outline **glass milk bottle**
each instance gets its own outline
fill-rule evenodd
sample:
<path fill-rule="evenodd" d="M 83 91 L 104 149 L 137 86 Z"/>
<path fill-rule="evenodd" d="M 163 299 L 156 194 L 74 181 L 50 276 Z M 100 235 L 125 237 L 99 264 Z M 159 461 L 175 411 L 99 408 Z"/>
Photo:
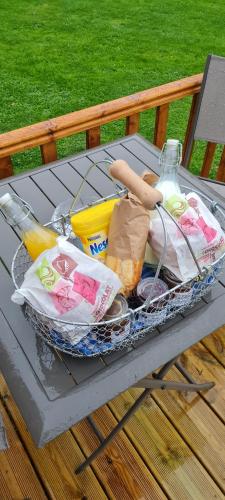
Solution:
<path fill-rule="evenodd" d="M 159 162 L 160 166 L 160 177 L 158 181 L 154 187 L 162 193 L 163 197 L 163 204 L 170 212 L 170 205 L 166 203 L 172 196 L 176 195 L 183 200 L 183 196 L 181 192 L 178 180 L 178 168 L 181 162 L 182 154 L 182 144 L 178 140 L 172 139 L 168 139 L 164 145 L 161 154 Z M 145 262 L 154 266 L 158 261 L 153 252 L 150 245 L 149 240 L 147 246 L 146 244 Z M 159 217 L 157 211 L 153 211 L 155 212 L 151 212 L 150 223 L 150 231 L 151 229 L 151 219 Z"/>
<path fill-rule="evenodd" d="M 181 162 L 182 152 L 182 144 L 178 140 L 172 139 L 168 139 L 164 145 L 161 153 L 160 160 L 160 164 L 161 170 L 160 177 L 155 187 L 157 189 L 163 194 L 163 205 L 173 194 L 181 195 L 181 191 L 179 186 L 178 177 L 178 168 Z"/>

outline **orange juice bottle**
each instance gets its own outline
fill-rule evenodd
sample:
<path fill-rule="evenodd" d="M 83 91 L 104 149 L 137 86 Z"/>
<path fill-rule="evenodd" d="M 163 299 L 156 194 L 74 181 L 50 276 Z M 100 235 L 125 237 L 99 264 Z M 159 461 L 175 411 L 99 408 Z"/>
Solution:
<path fill-rule="evenodd" d="M 34 228 L 24 232 L 22 236 L 23 241 L 32 260 L 34 260 L 45 250 L 56 246 L 56 240 L 59 235 L 50 229 L 42 226 L 40 224 L 36 223 Z"/>
<path fill-rule="evenodd" d="M 54 247 L 56 244 L 56 240 L 59 235 L 50 229 L 43 226 L 36 222 L 32 215 L 27 205 L 22 202 L 17 196 L 7 193 L 0 198 L 0 209 L 6 220 L 11 226 L 15 227 L 17 232 L 23 241 L 31 258 L 34 260 L 45 250 Z"/>

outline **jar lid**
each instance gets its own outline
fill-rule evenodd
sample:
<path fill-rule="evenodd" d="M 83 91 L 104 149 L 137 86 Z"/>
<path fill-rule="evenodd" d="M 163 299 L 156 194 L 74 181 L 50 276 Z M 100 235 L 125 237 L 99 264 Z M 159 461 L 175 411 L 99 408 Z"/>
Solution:
<path fill-rule="evenodd" d="M 167 142 L 167 144 L 173 146 L 177 146 L 177 145 L 179 142 L 179 140 L 175 139 L 168 139 Z"/>
<path fill-rule="evenodd" d="M 114 318 L 118 317 L 124 314 L 128 311 L 128 304 L 126 300 L 122 295 L 118 294 L 115 298 L 111 306 L 107 311 L 104 317 L 104 319 L 105 321 L 110 320 Z"/>
<path fill-rule="evenodd" d="M 155 278 L 151 278 L 146 278 L 140 281 L 137 287 L 137 295 L 143 299 L 146 300 L 151 294 L 151 298 L 153 299 L 160 296 L 168 290 L 168 287 L 166 283 L 160 279 L 157 279 L 155 283 Z M 154 290 L 153 288 L 154 285 Z"/>

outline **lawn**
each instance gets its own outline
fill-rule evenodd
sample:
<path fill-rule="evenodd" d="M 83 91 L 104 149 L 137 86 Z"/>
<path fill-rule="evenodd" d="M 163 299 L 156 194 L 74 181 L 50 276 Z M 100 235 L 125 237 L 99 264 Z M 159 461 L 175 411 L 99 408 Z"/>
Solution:
<path fill-rule="evenodd" d="M 0 0 L 1 27 L 0 46 L 1 81 L 0 86 L 1 110 L 0 133 L 122 96 L 203 71 L 206 56 L 209 52 L 225 56 L 225 33 L 224 29 L 225 7 L 224 0 L 213 1 L 209 0 L 165 0 L 161 3 L 157 0 L 32 0 Z M 188 99 L 171 106 L 168 135 L 182 139 L 190 101 Z M 59 155 L 64 156 L 85 148 L 84 134 L 70 138 L 59 141 Z M 41 163 L 38 150 L 31 150 L 27 153 L 15 156 L 16 173 Z M 152 138 L 155 113 L 151 111 L 143 114 L 141 122 L 141 131 L 148 139 Z M 103 127 L 102 140 L 107 141 L 123 134 L 124 124 L 119 122 Z M 193 170 L 197 169 L 200 148 L 195 155 Z"/>

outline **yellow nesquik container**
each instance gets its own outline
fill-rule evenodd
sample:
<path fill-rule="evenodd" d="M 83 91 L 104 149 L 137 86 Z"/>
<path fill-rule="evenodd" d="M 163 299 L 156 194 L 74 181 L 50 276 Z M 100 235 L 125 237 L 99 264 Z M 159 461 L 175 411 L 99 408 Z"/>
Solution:
<path fill-rule="evenodd" d="M 108 242 L 108 234 L 110 221 L 114 206 L 118 202 L 120 198 L 115 198 L 99 204 L 71 216 L 71 223 L 73 231 L 80 239 L 85 253 L 90 256 L 104 262 L 106 257 Z"/>

